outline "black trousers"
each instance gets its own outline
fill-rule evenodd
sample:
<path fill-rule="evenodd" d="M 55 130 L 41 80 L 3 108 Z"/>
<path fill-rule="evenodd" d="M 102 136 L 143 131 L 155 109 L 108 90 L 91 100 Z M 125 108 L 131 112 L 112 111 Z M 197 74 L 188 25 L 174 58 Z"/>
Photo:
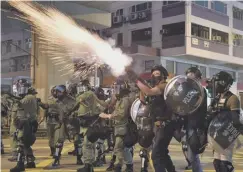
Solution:
<path fill-rule="evenodd" d="M 175 168 L 172 161 L 170 156 L 169 153 L 168 147 L 172 139 L 174 131 L 175 131 L 175 124 L 173 121 L 169 121 L 164 127 L 156 127 L 155 130 L 155 135 L 154 142 L 152 150 L 152 156 L 153 164 L 155 171 L 156 172 L 167 172 L 174 172 L 175 170 Z"/>

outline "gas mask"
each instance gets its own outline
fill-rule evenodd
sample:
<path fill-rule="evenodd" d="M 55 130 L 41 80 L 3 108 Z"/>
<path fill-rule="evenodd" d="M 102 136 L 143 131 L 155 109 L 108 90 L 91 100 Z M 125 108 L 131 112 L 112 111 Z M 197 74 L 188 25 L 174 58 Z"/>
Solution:
<path fill-rule="evenodd" d="M 156 76 L 152 75 L 151 83 L 153 87 L 154 86 L 157 85 L 162 79 L 162 78 L 161 74 L 160 76 Z"/>
<path fill-rule="evenodd" d="M 227 90 L 227 86 L 225 82 L 223 81 L 216 81 L 216 93 L 223 93 Z"/>
<path fill-rule="evenodd" d="M 81 94 L 89 90 L 88 87 L 89 86 L 82 85 L 78 85 L 77 88 L 77 93 L 80 94 Z"/>
<path fill-rule="evenodd" d="M 20 80 L 18 84 L 17 85 L 17 92 L 20 97 L 24 97 L 27 93 L 28 94 L 29 83 L 28 85 L 28 83 L 21 80 Z"/>

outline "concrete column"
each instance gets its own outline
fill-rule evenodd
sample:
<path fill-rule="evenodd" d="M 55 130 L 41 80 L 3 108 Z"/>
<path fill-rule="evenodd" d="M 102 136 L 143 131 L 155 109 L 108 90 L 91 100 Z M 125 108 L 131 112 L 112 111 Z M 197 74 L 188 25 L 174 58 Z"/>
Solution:
<path fill-rule="evenodd" d="M 189 1 L 185 1 L 185 40 L 186 54 L 188 54 L 191 47 L 191 3 L 193 3 Z"/>
<path fill-rule="evenodd" d="M 232 56 L 233 56 L 233 14 L 232 10 L 233 6 L 232 7 L 232 2 L 229 2 L 227 5 L 227 14 L 229 17 L 229 26 L 230 30 L 229 35 L 229 39 L 228 37 L 229 41 L 228 41 L 229 43 L 229 55 Z"/>

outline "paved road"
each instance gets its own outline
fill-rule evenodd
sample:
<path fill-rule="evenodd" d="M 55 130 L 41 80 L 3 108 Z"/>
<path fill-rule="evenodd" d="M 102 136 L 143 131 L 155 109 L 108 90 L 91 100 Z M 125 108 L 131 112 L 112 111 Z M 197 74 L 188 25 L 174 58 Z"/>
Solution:
<path fill-rule="evenodd" d="M 49 155 L 49 149 L 47 139 L 38 139 L 33 148 L 36 158 L 37 168 L 35 169 L 25 170 L 28 171 L 46 171 L 54 172 L 63 171 L 68 172 L 75 171 L 79 166 L 75 165 L 76 160 L 74 156 L 67 155 L 67 152 L 73 149 L 73 144 L 66 142 L 62 153 L 61 166 L 59 169 L 52 169 L 51 166 L 52 161 L 53 161 Z M 183 172 L 186 164 L 184 157 L 182 153 L 180 144 L 173 139 L 170 146 L 170 154 L 178 172 Z M 11 162 L 8 162 L 7 158 L 9 157 L 9 151 L 10 151 L 8 139 L 3 140 L 5 147 L 5 152 L 7 153 L 1 156 L 1 171 L 6 172 L 11 168 L 15 166 L 15 163 Z M 205 172 L 214 172 L 212 164 L 212 151 L 208 148 L 205 152 L 201 157 L 201 161 Z M 234 156 L 234 164 L 236 169 L 235 172 L 243 172 L 243 146 L 241 149 L 237 150 Z M 134 172 L 140 172 L 140 160 L 138 154 L 139 149 L 136 149 L 134 160 Z M 105 170 L 107 165 L 103 166 L 105 167 L 95 168 L 95 172 L 105 172 Z M 107 160 L 110 160 L 110 155 L 107 155 Z M 153 172 L 152 166 L 149 171 Z M 241 138 L 242 144 L 243 142 L 243 138 Z"/>

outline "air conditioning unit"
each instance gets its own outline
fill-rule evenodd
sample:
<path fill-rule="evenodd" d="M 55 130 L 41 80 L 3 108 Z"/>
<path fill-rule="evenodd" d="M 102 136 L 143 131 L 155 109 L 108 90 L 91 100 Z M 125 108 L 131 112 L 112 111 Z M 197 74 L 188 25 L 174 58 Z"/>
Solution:
<path fill-rule="evenodd" d="M 204 41 L 204 47 L 209 48 L 209 42 L 208 41 Z"/>
<path fill-rule="evenodd" d="M 142 19 L 146 18 L 147 16 L 146 12 L 140 12 L 139 14 L 139 18 Z"/>
<path fill-rule="evenodd" d="M 123 17 L 123 22 L 125 23 L 129 22 L 129 17 Z"/>
<path fill-rule="evenodd" d="M 168 30 L 166 29 L 162 29 L 161 31 L 160 29 L 160 34 L 164 34 L 168 33 Z"/>
<path fill-rule="evenodd" d="M 32 45 L 31 40 L 30 38 L 28 39 L 26 39 L 27 48 L 31 49 L 29 48 L 31 48 L 31 43 Z"/>
<path fill-rule="evenodd" d="M 145 31 L 145 35 L 148 36 L 152 34 L 152 32 L 150 31 Z"/>
<path fill-rule="evenodd" d="M 136 20 L 138 16 L 138 14 L 137 13 L 133 13 L 132 15 L 131 13 L 131 20 Z"/>
<path fill-rule="evenodd" d="M 15 60 L 14 59 L 10 59 L 9 62 L 10 67 L 11 66 L 15 66 L 16 64 Z"/>
<path fill-rule="evenodd" d="M 114 16 L 113 19 L 113 23 L 116 24 L 121 22 L 122 20 L 122 16 Z"/>
<path fill-rule="evenodd" d="M 221 41 L 221 36 L 213 36 L 213 40 L 216 41 Z"/>

